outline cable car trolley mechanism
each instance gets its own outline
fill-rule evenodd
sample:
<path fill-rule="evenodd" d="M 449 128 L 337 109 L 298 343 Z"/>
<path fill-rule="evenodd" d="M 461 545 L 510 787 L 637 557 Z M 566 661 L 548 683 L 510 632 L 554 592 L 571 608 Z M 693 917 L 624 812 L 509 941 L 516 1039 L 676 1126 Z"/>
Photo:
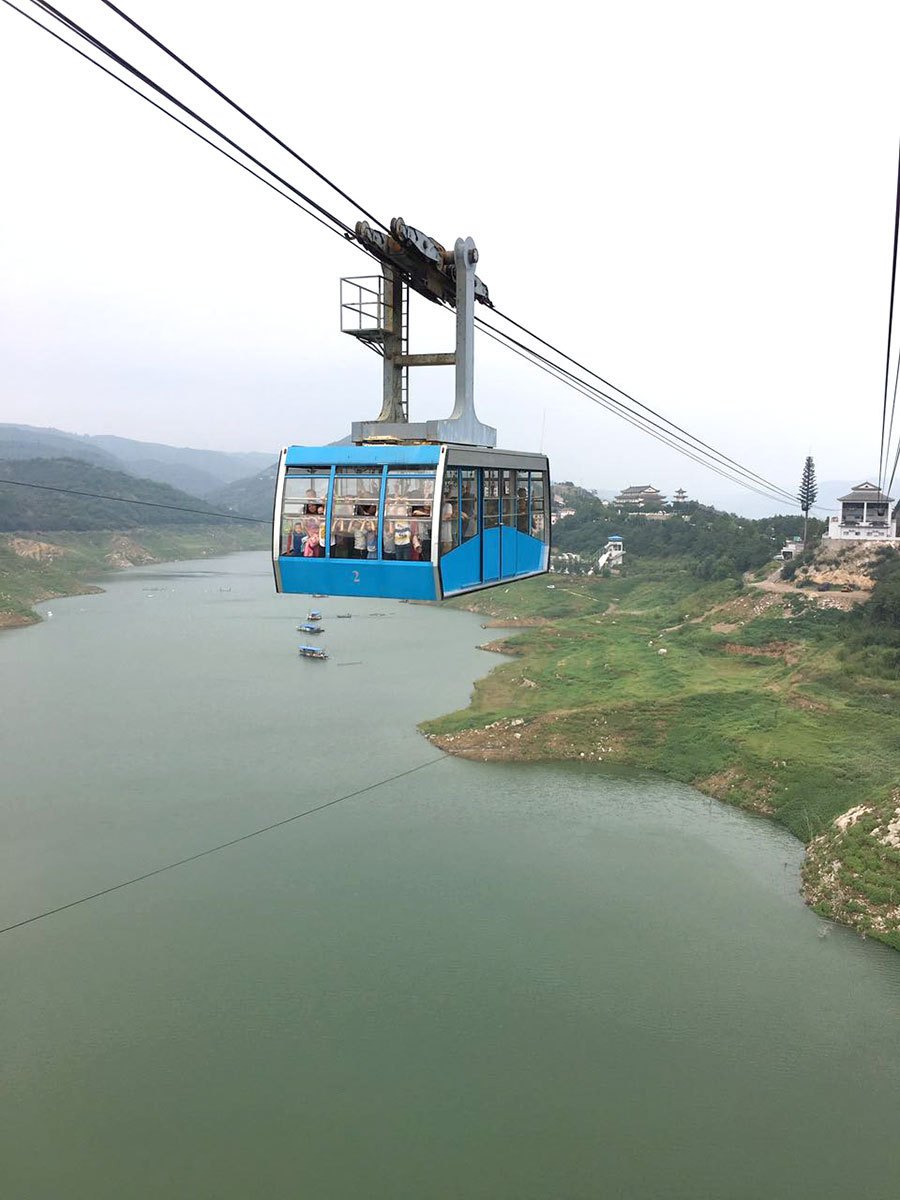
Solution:
<path fill-rule="evenodd" d="M 351 445 L 288 446 L 281 453 L 276 485 L 273 558 L 276 587 L 279 592 L 435 600 L 547 572 L 549 565 L 549 463 L 543 454 L 497 450 L 496 430 L 479 422 L 474 409 L 474 301 L 490 305 L 488 290 L 473 272 L 478 256 L 472 238 L 458 239 L 452 252 L 395 217 L 387 235 L 359 221 L 355 236 L 382 264 L 383 276 L 341 280 L 341 328 L 383 357 L 383 404 L 377 420 L 353 422 Z M 451 354 L 410 354 L 407 349 L 409 287 L 437 303 L 456 306 L 456 350 Z M 408 368 L 448 364 L 455 367 L 455 405 L 449 418 L 412 423 L 408 418 Z"/>

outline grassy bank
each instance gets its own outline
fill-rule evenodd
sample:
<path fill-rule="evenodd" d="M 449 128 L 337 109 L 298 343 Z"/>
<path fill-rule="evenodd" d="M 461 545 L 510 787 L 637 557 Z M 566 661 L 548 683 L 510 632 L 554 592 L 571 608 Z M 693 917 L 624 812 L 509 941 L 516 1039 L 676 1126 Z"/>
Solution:
<path fill-rule="evenodd" d="M 32 606 L 36 603 L 59 596 L 82 594 L 99 590 L 94 581 L 107 572 L 129 566 L 213 556 L 238 550 L 266 548 L 267 533 L 254 527 L 216 525 L 173 528 L 161 526 L 130 530 L 126 533 L 108 531 L 5 534 L 0 537 L 0 628 L 28 624 L 39 619 Z"/>
<path fill-rule="evenodd" d="M 857 806 L 881 814 L 882 821 L 867 818 L 852 837 L 858 841 L 869 824 L 867 854 L 848 850 L 851 875 L 859 865 L 869 896 L 852 895 L 845 871 L 843 901 L 819 881 L 814 865 L 807 868 L 807 896 L 818 909 L 900 948 L 900 910 L 891 900 L 900 894 L 899 853 L 878 839 L 900 771 L 900 680 L 869 676 L 842 649 L 850 615 L 829 606 L 829 598 L 739 588 L 731 579 L 702 585 L 670 559 L 617 579 L 555 577 L 552 589 L 544 578 L 481 594 L 471 606 L 486 616 L 486 625 L 538 621 L 493 646 L 515 654 L 478 683 L 469 708 L 425 724 L 424 731 L 448 751 L 472 757 L 541 760 L 568 758 L 639 765 L 691 784 L 720 799 L 780 821 L 805 843 L 833 835 L 835 818 Z"/>

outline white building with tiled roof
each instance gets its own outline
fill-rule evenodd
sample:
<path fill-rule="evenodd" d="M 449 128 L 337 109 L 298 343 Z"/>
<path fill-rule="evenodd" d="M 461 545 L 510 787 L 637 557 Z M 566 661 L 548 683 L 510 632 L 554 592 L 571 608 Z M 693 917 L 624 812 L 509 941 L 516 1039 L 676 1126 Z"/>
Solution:
<path fill-rule="evenodd" d="M 898 512 L 900 505 L 891 510 L 893 500 L 882 492 L 875 484 L 864 482 L 855 486 L 850 493 L 839 498 L 841 509 L 840 516 L 831 516 L 824 538 L 831 540 L 860 540 L 890 542 L 898 540 Z"/>

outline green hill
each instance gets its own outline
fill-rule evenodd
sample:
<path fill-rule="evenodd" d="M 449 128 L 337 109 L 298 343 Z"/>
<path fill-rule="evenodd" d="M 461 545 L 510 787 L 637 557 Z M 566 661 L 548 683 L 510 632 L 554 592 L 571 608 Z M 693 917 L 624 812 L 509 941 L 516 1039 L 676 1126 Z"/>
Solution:
<path fill-rule="evenodd" d="M 37 532 L 72 530 L 127 530 L 139 527 L 232 524 L 227 518 L 216 516 L 214 506 L 168 485 L 67 458 L 0 461 L 0 532 Z M 64 493 L 43 488 L 69 489 Z M 84 492 L 92 495 L 76 495 L 69 492 Z M 138 505 L 121 501 L 142 501 Z"/>
<path fill-rule="evenodd" d="M 238 480 L 210 494 L 207 499 L 221 510 L 223 508 L 268 521 L 272 518 L 275 486 L 278 464 L 274 462 L 264 470 L 248 478 Z"/>
<path fill-rule="evenodd" d="M 553 544 L 556 551 L 577 553 L 588 559 L 597 557 L 610 536 L 616 534 L 624 539 L 627 563 L 641 558 L 679 558 L 689 562 L 693 573 L 703 579 L 740 578 L 743 572 L 762 566 L 780 550 L 786 538 L 802 534 L 803 521 L 800 515 L 778 515 L 760 519 L 748 519 L 695 503 L 688 503 L 658 519 L 620 510 L 583 494 L 572 501 L 575 513 L 558 521 L 553 530 Z M 811 519 L 809 523 L 809 540 L 818 541 L 825 527 L 825 522 Z"/>

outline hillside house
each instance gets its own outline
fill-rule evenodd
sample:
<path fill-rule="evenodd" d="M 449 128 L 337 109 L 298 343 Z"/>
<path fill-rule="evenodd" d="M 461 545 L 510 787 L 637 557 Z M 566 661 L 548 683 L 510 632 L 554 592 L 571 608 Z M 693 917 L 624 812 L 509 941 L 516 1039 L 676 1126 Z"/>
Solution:
<path fill-rule="evenodd" d="M 614 498 L 614 504 L 639 508 L 643 508 L 649 505 L 659 506 L 666 503 L 666 498 L 658 489 L 648 484 L 627 487 Z"/>
<path fill-rule="evenodd" d="M 560 508 L 554 508 L 551 513 L 551 524 L 555 525 L 559 520 L 569 516 L 574 515 L 575 511 L 572 507 L 562 507 Z"/>
<path fill-rule="evenodd" d="M 799 537 L 793 537 L 787 539 L 781 551 L 775 555 L 775 560 L 786 561 L 790 561 L 803 550 L 803 539 Z"/>
<path fill-rule="evenodd" d="M 867 481 L 855 486 L 850 493 L 839 498 L 841 509 L 840 516 L 831 516 L 823 540 L 851 541 L 864 539 L 870 541 L 893 542 L 898 539 L 898 512 L 900 505 L 891 510 L 893 500 L 872 483 Z"/>

